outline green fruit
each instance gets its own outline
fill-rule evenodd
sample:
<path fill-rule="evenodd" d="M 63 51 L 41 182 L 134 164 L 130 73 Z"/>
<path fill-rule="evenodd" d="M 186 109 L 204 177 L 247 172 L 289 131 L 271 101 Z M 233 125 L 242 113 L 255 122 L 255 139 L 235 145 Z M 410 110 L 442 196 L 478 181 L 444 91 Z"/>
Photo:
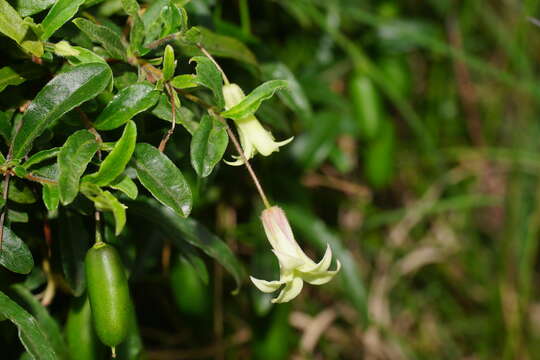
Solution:
<path fill-rule="evenodd" d="M 96 360 L 103 359 L 105 354 L 105 347 L 99 342 L 92 324 L 92 313 L 86 294 L 74 299 L 69 311 L 65 330 L 67 343 L 71 359 L 84 360 Z"/>
<path fill-rule="evenodd" d="M 89 299 L 92 311 L 92 315 L 95 329 L 100 340 L 105 344 L 111 347 L 114 347 L 121 343 L 127 336 L 130 324 L 131 299 L 129 293 L 128 284 L 122 263 L 118 253 L 114 247 L 102 242 L 97 242 L 88 252 L 85 259 L 85 266 Z"/>
<path fill-rule="evenodd" d="M 171 287 L 176 304 L 182 313 L 199 316 L 208 311 L 209 305 L 209 298 L 210 296 L 208 287 L 204 285 L 193 266 L 184 258 L 180 258 L 178 261 L 174 261 L 171 267 L 170 277 Z"/>
<path fill-rule="evenodd" d="M 392 179 L 394 173 L 395 155 L 395 131 L 393 123 L 387 120 L 386 120 L 381 124 L 381 128 L 377 137 L 367 144 L 364 162 L 364 172 L 369 183 L 376 188 L 382 188 L 389 184 Z"/>
<path fill-rule="evenodd" d="M 371 79 L 364 75 L 360 74 L 356 74 L 352 76 L 349 85 L 349 92 L 353 107 L 354 115 L 357 120 L 362 138 L 367 139 L 373 139 L 377 134 L 380 123 L 380 101 L 379 94 Z"/>

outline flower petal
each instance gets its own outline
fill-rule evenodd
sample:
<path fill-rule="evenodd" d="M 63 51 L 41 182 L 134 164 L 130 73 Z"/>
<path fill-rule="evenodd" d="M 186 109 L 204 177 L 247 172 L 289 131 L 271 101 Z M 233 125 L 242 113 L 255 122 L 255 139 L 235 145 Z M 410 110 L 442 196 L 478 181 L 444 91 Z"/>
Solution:
<path fill-rule="evenodd" d="M 298 270 L 304 273 L 315 272 L 322 272 L 327 271 L 331 264 L 332 258 L 332 252 L 330 247 L 327 243 L 327 247 L 325 253 L 323 257 L 319 263 L 316 263 L 312 262 L 312 264 L 308 263 L 304 263 L 306 264 L 298 269 Z"/>
<path fill-rule="evenodd" d="M 299 267 L 303 264 L 304 264 L 303 260 L 299 258 L 280 251 L 278 250 L 272 249 L 273 253 L 275 254 L 278 259 L 281 268 L 289 270 Z"/>
<path fill-rule="evenodd" d="M 303 281 L 300 277 L 295 277 L 292 281 L 287 283 L 280 293 L 276 298 L 272 299 L 272 303 L 284 303 L 289 301 L 293 299 L 298 296 L 302 289 L 303 285 Z"/>
<path fill-rule="evenodd" d="M 313 273 L 302 274 L 302 279 L 310 284 L 315 285 L 320 285 L 324 284 L 328 282 L 338 273 L 341 268 L 341 264 L 338 259 L 337 263 L 337 267 L 336 270 Z"/>
<path fill-rule="evenodd" d="M 250 278 L 254 285 L 261 291 L 267 293 L 271 293 L 276 291 L 285 283 L 282 281 L 269 281 L 257 279 L 251 276 L 250 277 Z"/>

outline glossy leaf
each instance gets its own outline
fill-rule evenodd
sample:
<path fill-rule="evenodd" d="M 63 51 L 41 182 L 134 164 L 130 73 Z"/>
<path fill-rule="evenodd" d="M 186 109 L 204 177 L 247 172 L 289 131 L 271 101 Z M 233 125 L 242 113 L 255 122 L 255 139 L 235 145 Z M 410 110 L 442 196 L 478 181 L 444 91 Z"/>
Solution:
<path fill-rule="evenodd" d="M 196 81 L 196 75 L 190 74 L 182 74 L 184 75 L 179 75 L 173 78 L 170 82 L 172 86 L 176 88 L 181 89 L 196 87 L 199 85 Z"/>
<path fill-rule="evenodd" d="M 80 215 L 69 211 L 62 211 L 62 220 L 59 224 L 60 230 L 60 257 L 62 266 L 62 270 L 67 283 L 75 296 L 82 295 L 86 287 L 85 271 L 84 266 L 84 259 L 87 251 L 91 245 L 90 235 L 86 229 Z"/>
<path fill-rule="evenodd" d="M 153 89 L 155 87 L 147 83 L 137 83 L 122 89 L 109 103 L 97 118 L 94 126 L 99 130 L 110 130 L 121 126 L 127 122 L 137 114 L 153 106 L 159 100 L 159 91 Z"/>
<path fill-rule="evenodd" d="M 181 124 L 192 136 L 197 128 L 199 124 L 197 121 L 193 120 L 194 115 L 192 111 L 185 107 L 180 107 L 176 103 L 176 114 L 175 118 L 177 124 Z M 159 99 L 158 103 L 152 110 L 152 114 L 161 119 L 172 123 L 172 106 L 169 100 L 167 95 L 162 94 Z"/>
<path fill-rule="evenodd" d="M 287 87 L 288 85 L 287 81 L 283 80 L 273 80 L 266 82 L 256 88 L 239 103 L 228 110 L 220 114 L 224 117 L 239 120 L 255 113 L 263 101 L 272 97 L 276 91 Z"/>
<path fill-rule="evenodd" d="M 215 56 L 235 59 L 246 63 L 255 65 L 257 62 L 255 57 L 251 51 L 241 42 L 234 38 L 228 36 L 217 34 L 206 28 L 199 26 L 195 27 L 191 27 L 178 41 L 178 45 L 180 45 L 183 53 L 189 56 L 202 55 L 196 44 L 201 44 L 211 54 Z"/>
<path fill-rule="evenodd" d="M 53 347 L 46 335 L 44 330 L 36 319 L 19 305 L 8 297 L 5 293 L 0 291 L 0 314 L 15 324 L 19 331 L 19 338 L 28 352 L 34 359 L 41 360 L 58 360 L 59 358 L 55 352 Z"/>
<path fill-rule="evenodd" d="M 60 199 L 59 186 L 56 184 L 44 184 L 42 190 L 42 199 L 48 211 L 53 211 L 57 210 L 59 205 Z"/>
<path fill-rule="evenodd" d="M 222 109 L 224 105 L 224 100 L 222 90 L 223 83 L 222 82 L 222 76 L 220 72 L 211 60 L 206 57 L 198 56 L 199 57 L 194 57 L 189 61 L 191 62 L 195 61 L 197 63 L 196 68 L 196 74 L 195 82 L 212 90 L 218 108 Z"/>
<path fill-rule="evenodd" d="M 11 289 L 14 295 L 14 299 L 33 315 L 43 330 L 46 337 L 59 358 L 65 359 L 67 360 L 68 355 L 66 346 L 60 326 L 54 318 L 50 315 L 48 311 L 24 285 L 20 284 L 11 285 Z"/>
<path fill-rule="evenodd" d="M 91 63 L 77 66 L 63 73 L 61 73 L 54 78 L 42 88 L 24 114 L 21 127 L 14 139 L 13 144 L 13 159 L 21 159 L 30 149 L 34 140 L 54 121 L 75 107 L 99 94 L 109 83 L 112 75 L 110 69 L 107 65 L 98 63 Z"/>
<path fill-rule="evenodd" d="M 139 15 L 139 6 L 136 0 L 122 0 L 122 5 L 127 14 L 131 16 L 132 20 L 132 27 L 130 33 L 130 46 L 132 51 L 137 53 L 142 45 L 145 34 L 145 25 L 143 21 Z"/>
<path fill-rule="evenodd" d="M 0 70 L 0 92 L 4 91 L 4 90 L 7 86 L 14 85 L 18 85 L 24 82 L 26 79 L 10 67 L 6 66 L 7 67 L 2 67 Z"/>
<path fill-rule="evenodd" d="M 137 186 L 133 180 L 126 175 L 122 175 L 117 178 L 111 183 L 108 185 L 112 188 L 120 191 L 130 198 L 132 199 L 136 199 L 138 195 L 138 190 Z"/>
<path fill-rule="evenodd" d="M 133 159 L 133 165 L 137 172 L 137 176 L 142 185 L 151 192 L 153 196 L 163 204 L 171 208 L 178 214 L 185 217 L 189 215 L 192 205 L 192 196 L 191 191 L 181 172 L 171 160 L 164 154 L 150 144 L 140 143 L 136 147 Z"/>
<path fill-rule="evenodd" d="M 283 63 L 277 62 L 279 63 L 272 63 L 264 64 L 261 68 L 263 74 L 266 80 L 279 79 L 286 80 L 288 85 L 288 91 L 281 91 L 277 94 L 283 102 L 293 110 L 300 114 L 304 115 L 305 117 L 309 117 L 312 113 L 311 105 L 304 91 L 293 72 Z"/>
<path fill-rule="evenodd" d="M 79 191 L 79 186 L 80 178 L 86 169 L 87 166 L 99 148 L 99 146 L 94 135 L 86 130 L 79 130 L 70 136 L 62 147 L 58 155 L 59 174 L 59 191 L 62 204 L 66 205 L 72 202 L 75 198 Z"/>
<path fill-rule="evenodd" d="M 15 41 L 26 51 L 38 57 L 43 56 L 43 47 L 42 43 L 36 40 L 27 23 L 25 23 L 21 17 L 13 7 L 5 0 L 0 0 L 0 32 Z"/>
<path fill-rule="evenodd" d="M 194 246 L 199 248 L 209 256 L 213 258 L 217 261 L 234 277 L 238 289 L 244 277 L 244 271 L 242 265 L 225 242 L 211 232 L 193 218 L 184 218 L 167 207 L 160 206 L 155 200 L 141 197 L 136 201 L 132 201 L 128 202 L 130 212 L 141 217 L 145 220 L 149 221 L 155 224 L 157 230 L 167 235 L 170 240 L 182 247 L 182 242 L 185 241 Z"/>
<path fill-rule="evenodd" d="M 8 198 L 12 201 L 21 204 L 31 204 L 36 202 L 36 199 L 31 189 L 23 182 L 13 178 L 9 185 Z"/>
<path fill-rule="evenodd" d="M 228 144 L 228 136 L 226 130 L 225 125 L 209 115 L 204 115 L 198 128 L 193 135 L 191 143 L 191 163 L 196 172 L 199 177 L 204 177 L 208 176 L 216 165 L 222 158 Z"/>
<path fill-rule="evenodd" d="M 4 225 L 2 248 L 0 252 L 0 264 L 12 272 L 23 274 L 28 274 L 33 269 L 34 263 L 32 255 L 26 244 L 8 227 Z"/>
<path fill-rule="evenodd" d="M 122 174 L 134 151 L 137 135 L 137 129 L 135 123 L 130 120 L 125 127 L 122 136 L 116 143 L 113 149 L 100 165 L 98 172 L 88 175 L 83 178 L 83 181 L 88 181 L 100 186 L 106 186 Z"/>
<path fill-rule="evenodd" d="M 87 182 L 81 183 L 81 193 L 94 202 L 96 209 L 102 211 L 112 211 L 115 221 L 115 234 L 119 235 L 125 226 L 126 220 L 126 207 L 113 195 L 108 191 L 104 191 L 97 185 Z"/>
<path fill-rule="evenodd" d="M 43 31 L 41 35 L 41 40 L 46 41 L 57 30 L 74 16 L 77 12 L 79 8 L 86 0 L 58 0 L 53 6 L 41 23 Z"/>
<path fill-rule="evenodd" d="M 99 25 L 82 18 L 78 18 L 72 21 L 77 27 L 93 41 L 99 43 L 107 52 L 112 57 L 116 59 L 125 60 L 127 59 L 127 49 L 119 35 L 112 30 L 105 26 Z"/>
<path fill-rule="evenodd" d="M 18 0 L 16 3 L 16 9 L 19 14 L 23 17 L 32 15 L 38 13 L 47 9 L 52 6 L 55 2 L 55 0 Z"/>
<path fill-rule="evenodd" d="M 176 63 L 172 46 L 168 45 L 167 45 L 164 52 L 163 59 L 163 69 L 162 71 L 163 75 L 163 79 L 166 81 L 170 80 L 173 77 L 176 65 Z"/>
<path fill-rule="evenodd" d="M 56 147 L 49 149 L 40 151 L 34 154 L 25 161 L 22 166 L 26 169 L 28 169 L 33 166 L 39 163 L 52 158 L 56 157 L 60 151 L 61 148 L 57 147 Z"/>

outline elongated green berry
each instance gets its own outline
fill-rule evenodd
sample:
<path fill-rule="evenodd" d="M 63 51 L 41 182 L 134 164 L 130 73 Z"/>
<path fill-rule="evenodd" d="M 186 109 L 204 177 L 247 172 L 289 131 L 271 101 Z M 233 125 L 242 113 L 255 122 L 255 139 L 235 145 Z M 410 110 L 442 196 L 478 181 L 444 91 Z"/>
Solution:
<path fill-rule="evenodd" d="M 88 252 L 85 259 L 85 265 L 89 298 L 95 330 L 100 340 L 105 344 L 113 348 L 122 342 L 126 337 L 129 329 L 130 321 L 131 302 L 129 293 L 128 284 L 122 263 L 118 253 L 115 248 L 102 242 L 98 242 Z"/>
<path fill-rule="evenodd" d="M 83 360 L 99 360 L 104 358 L 106 348 L 99 342 L 92 323 L 92 314 L 89 302 L 86 295 L 82 295 L 73 301 L 69 311 L 65 329 L 67 342 L 71 359 Z"/>

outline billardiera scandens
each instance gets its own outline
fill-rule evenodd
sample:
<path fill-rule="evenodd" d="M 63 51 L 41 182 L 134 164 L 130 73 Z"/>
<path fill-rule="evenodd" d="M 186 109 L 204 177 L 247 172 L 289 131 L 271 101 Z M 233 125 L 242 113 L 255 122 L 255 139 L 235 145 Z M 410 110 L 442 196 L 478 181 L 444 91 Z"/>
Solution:
<path fill-rule="evenodd" d="M 301 292 L 304 281 L 310 284 L 317 285 L 321 285 L 329 282 L 340 269 L 341 265 L 338 259 L 336 270 L 328 270 L 332 261 L 332 253 L 329 245 L 322 259 L 318 264 L 311 260 L 303 251 L 296 241 L 293 234 L 290 226 L 283 210 L 276 205 L 264 210 L 261 217 L 267 237 L 279 262 L 280 270 L 280 279 L 276 281 L 267 281 L 249 277 L 257 288 L 263 292 L 268 293 L 274 292 L 282 287 L 281 291 L 277 297 L 271 300 L 274 303 L 282 303 L 290 301 L 294 298 Z"/>
<path fill-rule="evenodd" d="M 264 129 L 256 117 L 252 114 L 241 119 L 233 119 L 236 125 L 240 136 L 240 140 L 245 157 L 249 160 L 254 157 L 257 152 L 264 156 L 268 156 L 274 152 L 279 151 L 279 147 L 283 146 L 292 141 L 293 137 L 282 141 L 276 142 L 270 132 Z M 223 86 L 223 92 L 225 103 L 225 110 L 228 110 L 241 102 L 245 95 L 241 88 L 237 84 L 231 83 Z M 225 161 L 227 164 L 235 166 L 242 165 L 244 160 L 239 156 L 233 156 L 236 160 L 231 162 Z"/>

